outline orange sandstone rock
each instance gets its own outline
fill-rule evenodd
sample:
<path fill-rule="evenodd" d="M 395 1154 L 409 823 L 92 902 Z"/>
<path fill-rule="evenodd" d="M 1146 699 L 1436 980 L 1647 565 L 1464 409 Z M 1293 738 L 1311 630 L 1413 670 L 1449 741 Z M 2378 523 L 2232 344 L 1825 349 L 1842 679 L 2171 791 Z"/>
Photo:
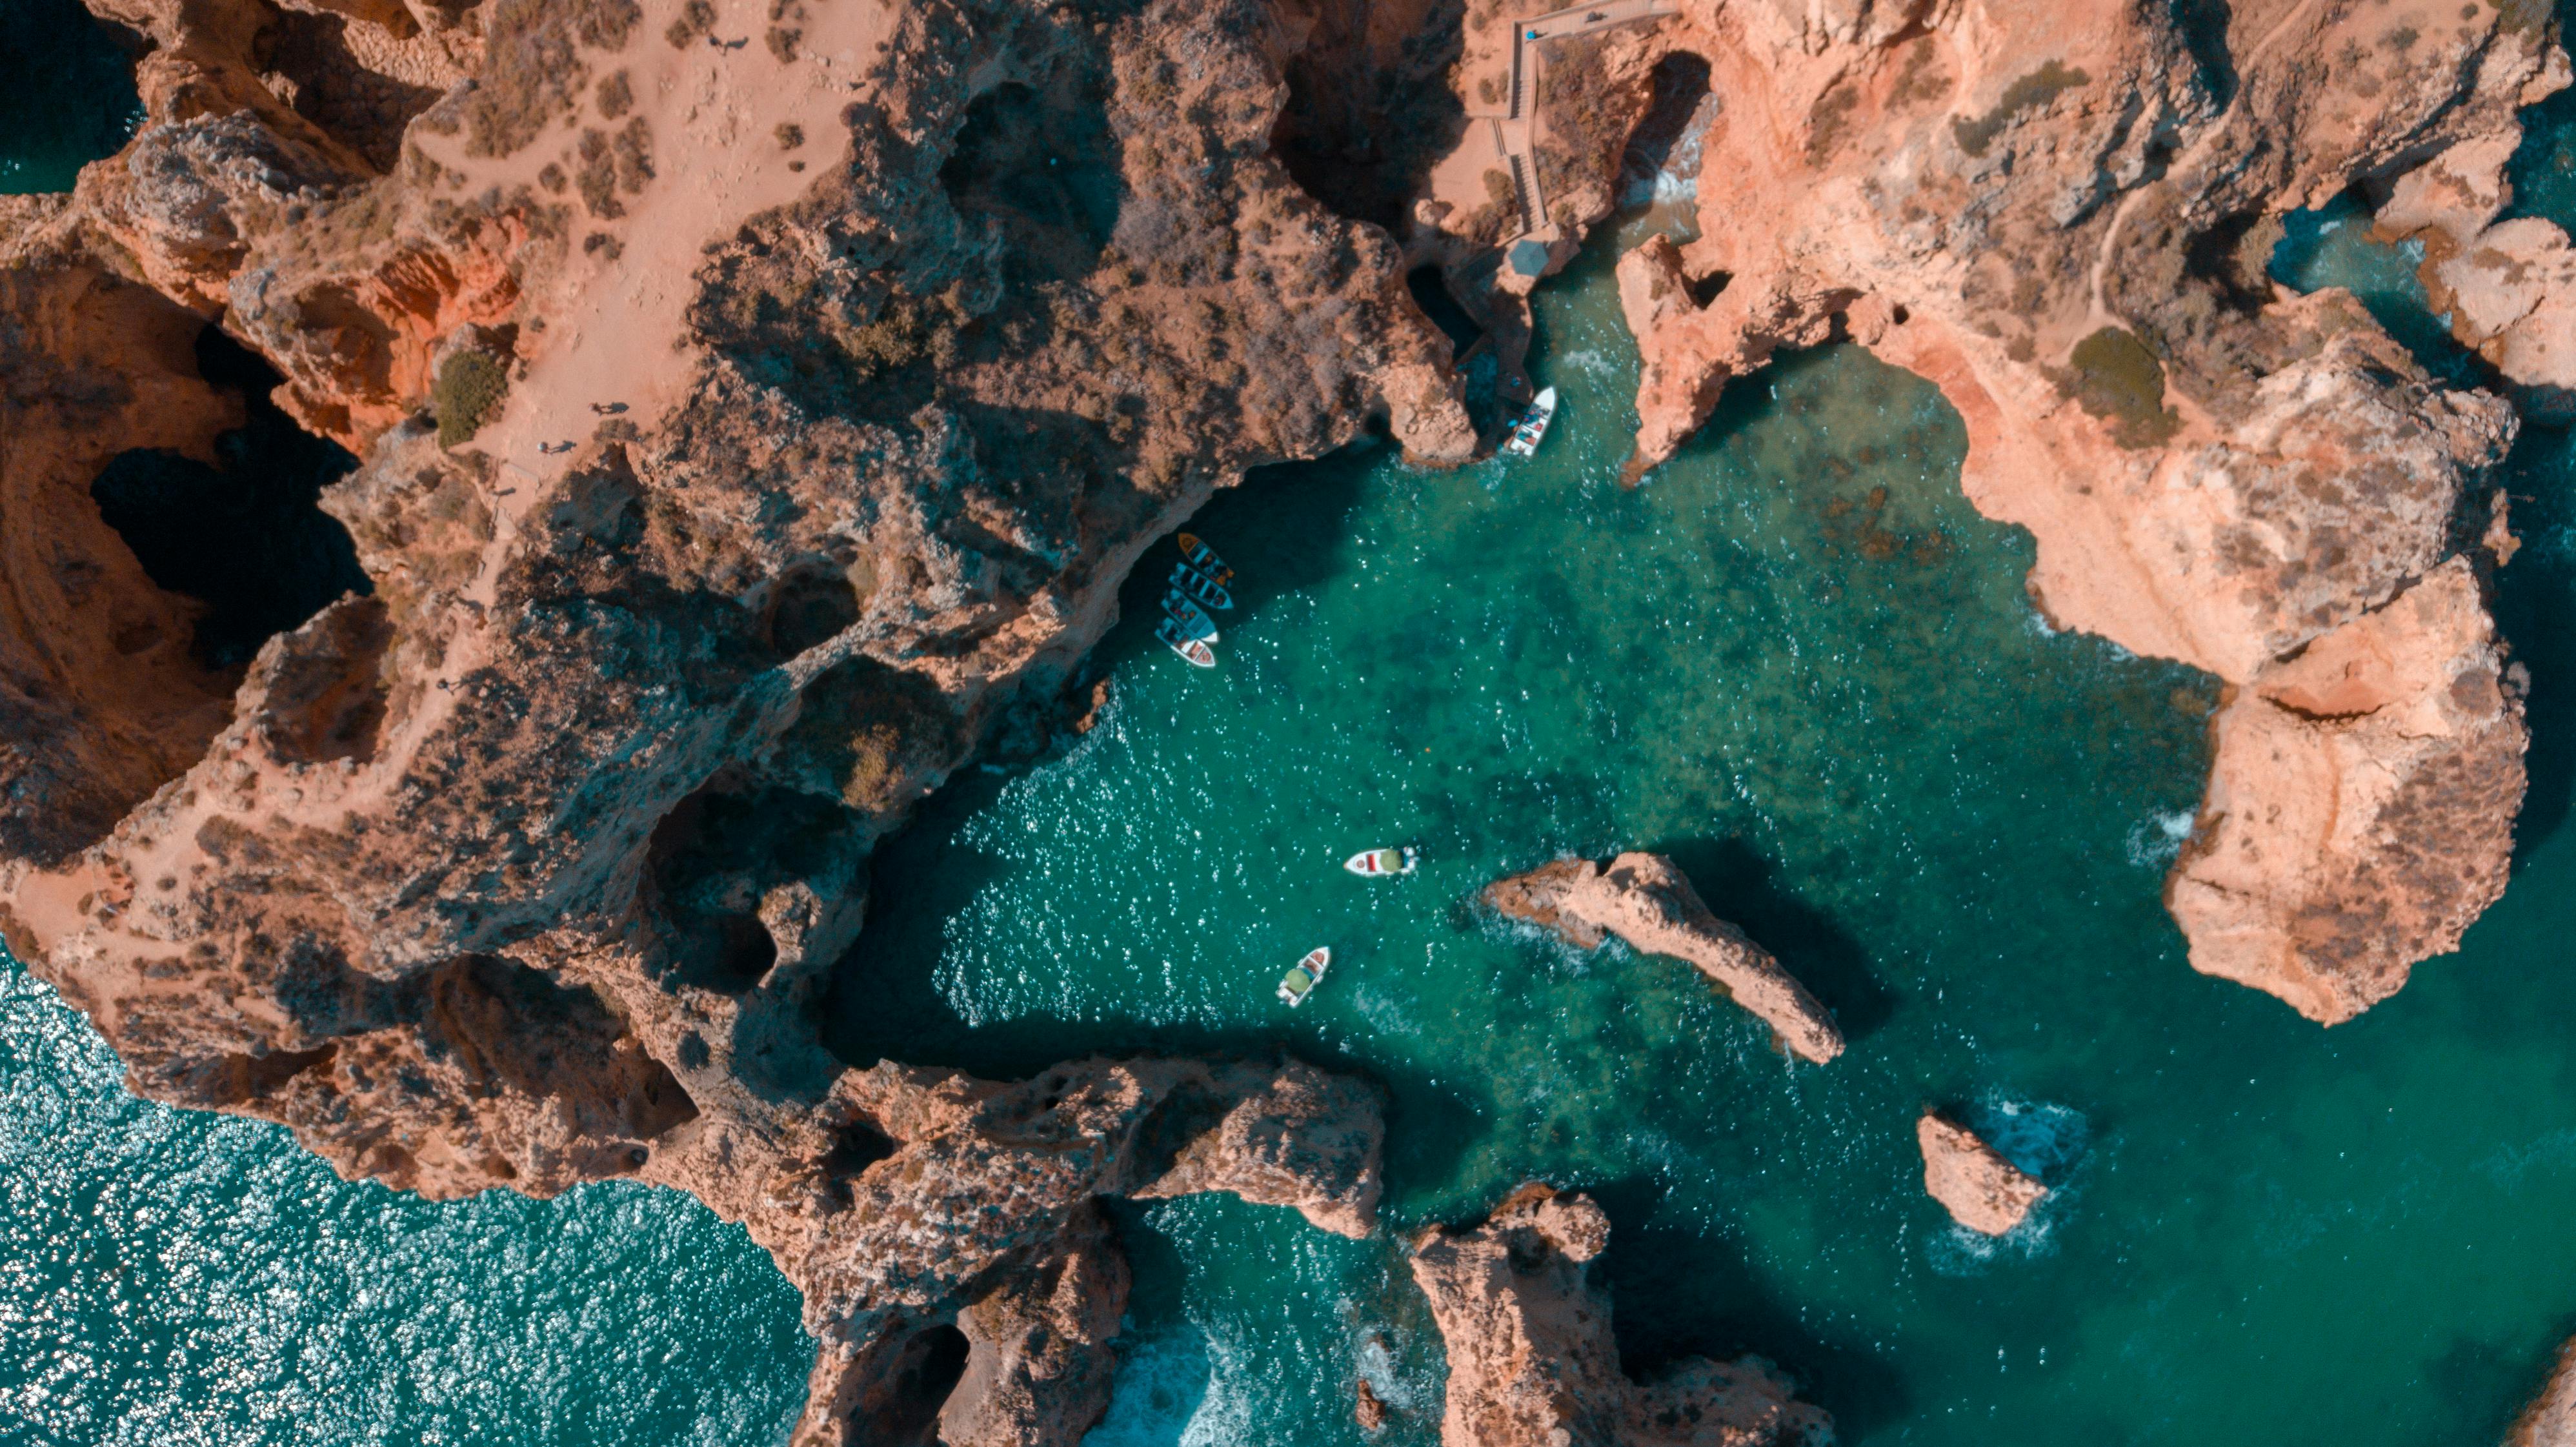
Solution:
<path fill-rule="evenodd" d="M 1831 1440 L 1830 1417 L 1793 1397 L 1789 1383 L 1769 1362 L 1753 1356 L 1722 1364 L 1702 1358 L 1687 1359 L 1650 1384 L 1634 1381 L 1620 1371 L 1607 1298 L 1589 1279 L 1588 1265 L 1608 1243 L 1608 1219 L 1591 1199 L 1533 1183 L 1514 1192 L 1480 1225 L 1457 1229 L 1433 1228 L 1414 1238 L 1411 1266 L 1446 1343 L 1449 1373 L 1441 1432 L 1442 1447 L 1816 1447 Z"/>
<path fill-rule="evenodd" d="M 1487 886 L 1482 898 L 1505 916 L 1547 927 L 1580 948 L 1597 948 L 1605 934 L 1616 934 L 1639 952 L 1667 955 L 1691 963 L 1735 1001 L 1770 1025 L 1783 1046 L 1815 1064 L 1832 1060 L 1844 1047 L 1838 1030 L 1822 1006 L 1764 950 L 1734 926 L 1713 916 L 1679 869 L 1662 856 L 1632 852 L 1618 856 L 1606 869 L 1587 860 L 1561 860 Z"/>
<path fill-rule="evenodd" d="M 1925 1162 L 1925 1188 L 1960 1225 L 1987 1235 L 2003 1235 L 2019 1226 L 2033 1207 L 2048 1194 L 2047 1188 L 2011 1164 L 1970 1131 L 1927 1111 L 1917 1121 L 1918 1143 Z"/>

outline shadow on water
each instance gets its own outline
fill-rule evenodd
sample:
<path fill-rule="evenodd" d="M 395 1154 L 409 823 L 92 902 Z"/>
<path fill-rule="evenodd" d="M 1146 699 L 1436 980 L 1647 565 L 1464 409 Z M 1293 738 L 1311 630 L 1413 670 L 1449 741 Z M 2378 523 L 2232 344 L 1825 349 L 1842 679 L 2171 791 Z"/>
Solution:
<path fill-rule="evenodd" d="M 2525 708 L 2533 740 L 2527 758 L 2529 789 L 2517 829 L 2517 866 L 2565 824 L 2576 789 L 2576 619 L 2568 605 L 2576 591 L 2576 558 L 2569 545 L 2576 536 L 2576 500 L 2568 497 L 2564 479 L 2576 475 L 2576 433 L 2529 427 L 2505 468 L 2504 485 L 2511 497 L 2513 527 L 2528 543 L 2523 553 L 2496 575 L 2495 613 L 2516 661 L 2528 668 L 2531 685 Z"/>
<path fill-rule="evenodd" d="M 1772 954 L 1831 1011 L 1847 1042 L 1856 1042 L 1884 1026 L 1895 1012 L 1898 996 L 1880 981 L 1860 941 L 1829 914 L 1811 905 L 1778 882 L 1778 866 L 1740 839 L 1688 839 L 1650 844 L 1647 849 L 1673 859 L 1717 916 L 1738 926 Z"/>
<path fill-rule="evenodd" d="M 1594 1270 L 1612 1293 L 1614 1330 L 1624 1370 L 1634 1378 L 1647 1379 L 1682 1359 L 1701 1355 L 1723 1361 L 1749 1353 L 1769 1358 L 1795 1378 L 1802 1396 L 1833 1414 L 1838 1440 L 1866 1440 L 1882 1427 L 1903 1421 L 1911 1409 L 1911 1391 L 1894 1361 L 1878 1350 L 1817 1335 L 1794 1311 L 1768 1293 L 1739 1249 L 1691 1230 L 1656 1224 L 1656 1215 L 1671 1187 L 1649 1178 L 1628 1178 L 1590 1189 L 1612 1220 L 1609 1245 Z"/>
<path fill-rule="evenodd" d="M 133 134 L 145 115 L 135 85 L 133 56 L 149 47 L 143 37 L 96 20 L 77 0 L 12 0 L 0 5 L 0 57 L 6 57 L 9 81 L 0 91 L 0 195 L 70 191 L 82 166 L 115 153 Z"/>
<path fill-rule="evenodd" d="M 2465 1335 L 2426 1364 L 2426 1375 L 2447 1400 L 2463 1405 L 2472 1419 L 2476 1442 L 2502 1441 L 2521 1410 L 2543 1390 L 2552 1376 L 2563 1343 L 2576 1336 L 2576 1316 L 2561 1316 L 2544 1337 L 2509 1344 Z"/>
<path fill-rule="evenodd" d="M 909 828 L 878 846 L 868 921 L 857 944 L 837 967 L 819 1012 L 825 1044 L 842 1061 L 863 1068 L 889 1058 L 913 1065 L 959 1068 L 991 1078 L 1024 1079 L 1064 1060 L 1095 1054 L 1274 1060 L 1290 1054 L 1322 1068 L 1372 1079 L 1387 1093 L 1386 1185 L 1390 1203 L 1450 1180 L 1487 1107 L 1389 1059 L 1359 1057 L 1314 1039 L 1256 1030 L 1107 1018 L 1076 1020 L 1035 1016 L 975 1025 L 957 1015 L 935 980 L 947 925 L 984 889 L 1005 878 L 1003 862 L 957 840 L 963 827 L 998 797 L 1003 779 L 979 772 L 963 776 L 931 798 Z"/>

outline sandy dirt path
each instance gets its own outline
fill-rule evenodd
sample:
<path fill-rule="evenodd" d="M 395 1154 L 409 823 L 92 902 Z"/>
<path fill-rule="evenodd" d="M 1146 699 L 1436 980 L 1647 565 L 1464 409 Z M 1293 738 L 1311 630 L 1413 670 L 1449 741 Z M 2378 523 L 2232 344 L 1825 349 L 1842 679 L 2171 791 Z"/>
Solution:
<path fill-rule="evenodd" d="M 600 75 L 624 68 L 651 135 L 654 176 L 614 220 L 585 219 L 580 235 L 607 234 L 615 246 L 573 250 L 545 308 L 546 331 L 521 334 L 526 375 L 513 383 L 504 409 L 470 444 L 501 463 L 489 504 L 495 525 L 478 574 L 462 596 L 476 623 L 453 644 L 418 714 L 374 774 L 381 787 L 406 775 L 418 745 L 437 734 L 456 705 L 452 685 L 488 663 L 498 580 L 545 485 L 587 454 L 586 443 L 603 419 L 592 406 L 624 404 L 623 419 L 648 432 L 685 397 L 700 360 L 687 339 L 686 315 L 704 251 L 731 238 L 753 216 L 792 201 L 849 157 L 843 109 L 864 94 L 865 77 L 892 33 L 895 10 L 874 0 L 810 0 L 796 59 L 781 61 L 760 39 L 769 22 L 764 0 L 718 0 L 712 35 L 675 49 L 661 35 L 679 6 L 653 3 L 625 51 L 589 56 Z M 467 158 L 461 137 L 423 137 L 425 150 L 468 175 L 466 194 L 530 184 L 550 161 L 572 171 L 580 126 L 551 128 L 540 140 L 505 158 Z M 806 141 L 791 151 L 779 138 L 785 125 L 799 129 Z M 573 452 L 548 455 L 541 447 L 577 443 Z"/>

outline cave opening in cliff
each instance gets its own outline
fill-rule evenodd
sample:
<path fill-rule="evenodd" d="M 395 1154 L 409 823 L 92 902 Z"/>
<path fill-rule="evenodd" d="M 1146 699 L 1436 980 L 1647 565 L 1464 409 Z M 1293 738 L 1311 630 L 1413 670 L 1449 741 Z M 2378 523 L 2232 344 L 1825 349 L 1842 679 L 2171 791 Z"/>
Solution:
<path fill-rule="evenodd" d="M 865 1414 L 860 1441 L 906 1447 L 934 1442 L 941 1409 L 965 1378 L 972 1350 L 971 1340 L 952 1322 L 928 1328 L 905 1342 L 889 1375 L 892 1385 Z"/>
<path fill-rule="evenodd" d="M 1631 133 L 1621 159 L 1620 196 L 1623 206 L 1649 205 L 1667 199 L 1667 189 L 1694 188 L 1700 161 L 1699 140 L 1718 104 L 1711 90 L 1711 65 L 1705 58 L 1685 50 L 1665 56 L 1652 71 L 1649 104 Z"/>
<path fill-rule="evenodd" d="M 1384 8 L 1334 0 L 1319 7 L 1308 43 L 1282 66 L 1288 94 L 1271 133 L 1271 151 L 1303 190 L 1340 216 L 1399 232 L 1413 198 L 1427 193 L 1432 168 L 1455 148 L 1467 125 L 1464 103 L 1448 83 L 1447 75 L 1464 50 L 1464 0 L 1403 0 Z"/>
<path fill-rule="evenodd" d="M 837 801 L 789 787 L 747 788 L 725 777 L 682 799 L 656 826 L 647 845 L 647 903 L 661 927 L 672 958 L 673 981 L 738 996 L 759 986 L 780 959 L 778 941 L 760 916 L 761 903 L 777 886 L 833 876 L 857 826 L 853 812 Z"/>
<path fill-rule="evenodd" d="M 996 86 L 971 100 L 939 177 L 952 205 L 970 224 L 997 233 L 1007 283 L 1015 293 L 1044 282 L 1077 280 L 1090 272 L 1117 225 L 1126 193 L 1116 142 L 1108 127 L 1106 82 L 1092 67 L 1070 60 L 1032 84 L 1014 80 Z"/>
<path fill-rule="evenodd" d="M 303 431 L 269 398 L 281 378 L 265 361 L 209 324 L 194 345 L 197 368 L 206 383 L 240 396 L 244 423 L 216 437 L 213 464 L 163 449 L 133 449 L 115 456 L 90 485 L 102 518 L 118 533 L 154 584 L 209 605 L 194 631 L 193 652 L 211 667 L 245 664 L 271 636 L 297 627 L 342 595 L 373 593 L 346 529 L 318 506 L 322 490 L 354 469 L 356 460 L 332 442 Z"/>
<path fill-rule="evenodd" d="M 771 602 L 765 625 L 770 649 L 781 658 L 792 658 L 829 640 L 859 620 L 862 605 L 856 587 L 845 573 L 833 571 L 797 572 L 781 582 Z"/>
<path fill-rule="evenodd" d="M 1449 291 L 1439 266 L 1423 266 L 1410 271 L 1406 277 L 1409 292 L 1424 313 L 1451 342 L 1453 359 L 1465 353 L 1483 337 L 1483 328 Z"/>
<path fill-rule="evenodd" d="M 855 1182 L 869 1166 L 892 1157 L 898 1148 L 895 1142 L 867 1121 L 858 1119 L 834 1131 L 832 1145 L 823 1161 L 824 1173 L 836 1201 L 845 1208 L 855 1203 Z"/>

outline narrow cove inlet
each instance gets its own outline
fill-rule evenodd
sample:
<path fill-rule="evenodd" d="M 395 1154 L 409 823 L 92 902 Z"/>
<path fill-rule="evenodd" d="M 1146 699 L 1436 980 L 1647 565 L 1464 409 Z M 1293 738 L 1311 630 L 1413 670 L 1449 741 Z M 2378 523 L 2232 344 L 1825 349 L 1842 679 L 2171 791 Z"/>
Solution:
<path fill-rule="evenodd" d="M 0 80 L 46 70 L 0 150 L 0 1343 L 0 1447 L 2272 1447 L 2576 1447 L 2576 535 L 2576 393 L 2508 372 L 2563 346 L 2576 260 L 2526 224 L 2576 225 L 2576 97 L 2558 41 L 2570 12 L 2385 0 L 2402 42 L 2357 4 L 2129 14 L 1982 0 L 1904 22 L 1724 0 L 1548 6 L 1204 0 L 1040 8 L 1012 0 L 204 0 L 2 0 Z M 2282 566 L 2296 588 L 2420 525 L 2438 568 L 2504 648 L 2477 699 L 2529 734 L 2502 898 L 2396 983 L 2221 978 L 2268 906 L 2175 902 L 2230 820 L 2313 761 L 2245 763 L 2228 720 L 2341 631 L 2235 665 L 2225 602 L 2177 604 L 2170 657 L 2118 645 L 2140 563 L 2034 479 L 2156 456 L 2230 522 L 2277 502 L 2246 483 L 2278 454 L 2359 479 L 2374 416 L 2405 446 L 2502 433 L 2442 518 L 2356 523 Z M 1636 851 L 1660 856 L 1825 1014 L 1803 1057 L 1690 963 L 1507 918 L 1495 882 Z M 1988 1236 L 1926 1192 L 1932 1116 L 2036 1183 Z M 1157 638 L 1184 529 L 1228 565 L 1209 668 Z M 1821 286 L 1765 230 L 1808 205 L 1892 229 Z M 2389 813 L 2362 876 L 2476 894 L 2475 871 Z M 2435 75 L 2461 78 L 2400 164 L 2358 142 Z M 2291 378 L 2332 401 L 2267 452 L 2227 387 L 2275 406 Z M 2330 942 L 2441 930 L 2346 903 L 2288 912 Z M 1998 200 L 1973 244 L 1905 231 L 1957 184 Z M 320 581 L 187 546 L 272 523 L 276 558 L 324 557 Z M 2486 109 L 2519 119 L 2507 201 L 2479 206 Z M 2283 176 L 2213 181 L 2244 134 L 2282 138 Z M 1828 200 L 1763 188 L 1764 125 Z M 1539 388 L 1556 408 L 1534 456 L 1494 447 Z M 245 622 L 181 575 L 286 600 Z M 1331 963 L 1292 1009 L 1281 975 L 1319 948 Z M 2016 231 L 2038 206 L 2084 253 Z M 1757 1428 L 1698 1413 L 1769 1396 Z M 2427 768 L 2442 808 L 2480 786 Z"/>

